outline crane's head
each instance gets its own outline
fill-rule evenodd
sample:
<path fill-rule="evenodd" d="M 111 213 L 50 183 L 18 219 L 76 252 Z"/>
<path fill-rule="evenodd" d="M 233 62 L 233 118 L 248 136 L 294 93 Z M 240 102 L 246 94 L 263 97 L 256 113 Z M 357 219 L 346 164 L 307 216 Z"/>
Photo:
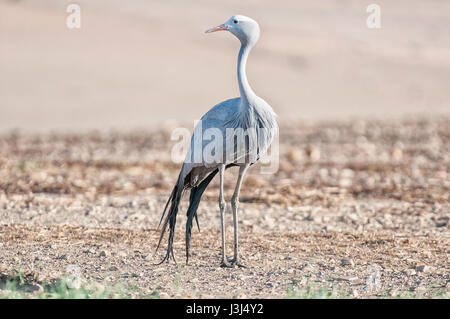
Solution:
<path fill-rule="evenodd" d="M 248 17 L 240 15 L 235 15 L 230 18 L 224 23 L 216 27 L 207 30 L 204 32 L 209 33 L 219 31 L 228 31 L 235 35 L 241 42 L 243 44 L 247 44 L 254 45 L 257 41 L 260 35 L 260 31 L 258 23 L 254 20 Z"/>

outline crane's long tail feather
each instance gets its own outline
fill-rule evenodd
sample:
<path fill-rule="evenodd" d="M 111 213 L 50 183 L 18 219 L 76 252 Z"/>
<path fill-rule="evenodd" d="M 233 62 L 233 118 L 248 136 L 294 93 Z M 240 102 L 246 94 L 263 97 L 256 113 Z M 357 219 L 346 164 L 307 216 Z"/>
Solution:
<path fill-rule="evenodd" d="M 168 243 L 167 252 L 165 256 L 160 263 L 160 264 L 165 261 L 169 261 L 171 254 L 175 264 L 176 262 L 173 251 L 173 244 L 175 228 L 176 221 L 176 217 L 178 210 L 183 191 L 182 183 L 177 182 L 174 187 L 170 196 L 166 204 L 160 221 L 160 225 L 164 218 L 160 238 L 156 250 L 156 252 L 159 248 L 161 243 L 168 226 L 170 231 L 169 236 Z M 168 211 L 167 210 L 168 206 L 169 207 Z"/>
<path fill-rule="evenodd" d="M 189 206 L 187 211 L 186 234 L 186 264 L 188 263 L 189 255 L 189 250 L 191 234 L 192 225 L 192 221 L 195 216 L 195 220 L 196 218 L 198 229 L 200 230 L 198 222 L 198 218 L 197 211 L 202 195 L 204 191 L 207 187 L 216 174 L 217 174 L 218 170 L 215 170 L 208 175 L 199 185 L 191 189 Z"/>
<path fill-rule="evenodd" d="M 168 226 L 170 231 L 169 235 L 167 251 L 165 256 L 159 264 L 163 263 L 165 261 L 169 261 L 171 255 L 176 264 L 176 262 L 173 251 L 173 244 L 176 220 L 176 217 L 183 192 L 188 188 L 184 186 L 184 182 L 180 180 L 180 176 L 177 182 L 173 189 L 165 206 L 158 228 L 162 225 L 161 235 L 157 246 L 156 251 L 158 250 Z M 219 171 L 216 169 L 209 174 L 199 185 L 191 189 L 190 201 L 187 213 L 186 232 L 186 263 L 188 262 L 189 254 L 189 247 L 191 235 L 192 223 L 194 216 L 199 230 L 200 230 L 198 220 L 197 211 L 203 192 L 217 173 Z M 229 164 L 225 167 L 228 168 L 236 164 Z"/>

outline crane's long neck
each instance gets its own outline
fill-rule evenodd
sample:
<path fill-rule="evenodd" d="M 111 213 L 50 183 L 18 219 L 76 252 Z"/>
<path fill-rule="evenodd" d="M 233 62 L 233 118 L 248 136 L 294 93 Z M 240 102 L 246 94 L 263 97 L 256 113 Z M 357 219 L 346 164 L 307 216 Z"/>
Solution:
<path fill-rule="evenodd" d="M 243 104 L 248 106 L 253 103 L 250 103 L 255 99 L 256 95 L 251 88 L 248 82 L 246 74 L 246 62 L 252 46 L 247 43 L 242 44 L 239 52 L 238 61 L 237 71 L 239 88 L 241 97 L 244 103 Z"/>

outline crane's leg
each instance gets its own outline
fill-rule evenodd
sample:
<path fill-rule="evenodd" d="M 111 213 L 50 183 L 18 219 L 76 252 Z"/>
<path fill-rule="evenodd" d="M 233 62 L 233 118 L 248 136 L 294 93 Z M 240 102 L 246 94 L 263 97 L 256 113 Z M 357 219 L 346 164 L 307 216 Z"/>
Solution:
<path fill-rule="evenodd" d="M 234 233 L 234 257 L 231 261 L 231 265 L 236 265 L 240 267 L 244 267 L 239 263 L 238 254 L 238 219 L 237 212 L 238 214 L 239 196 L 240 190 L 243 180 L 243 178 L 250 164 L 245 164 L 244 166 L 240 166 L 239 174 L 236 185 L 234 193 L 231 200 L 232 206 L 233 215 Z"/>
<path fill-rule="evenodd" d="M 221 267 L 230 267 L 228 263 L 227 263 L 225 251 L 225 217 L 226 203 L 223 196 L 223 188 L 224 176 L 225 166 L 224 164 L 220 164 L 219 168 L 220 180 L 219 201 L 219 205 L 221 217 L 221 222 L 222 244 L 222 258 Z"/>

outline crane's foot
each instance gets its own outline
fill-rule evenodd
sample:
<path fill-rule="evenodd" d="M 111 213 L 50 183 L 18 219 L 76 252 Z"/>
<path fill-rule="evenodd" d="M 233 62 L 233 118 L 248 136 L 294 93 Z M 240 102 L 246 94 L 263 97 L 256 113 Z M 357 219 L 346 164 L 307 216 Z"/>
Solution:
<path fill-rule="evenodd" d="M 245 265 L 241 264 L 237 258 L 232 258 L 234 259 L 228 259 L 228 260 L 230 263 L 231 267 L 246 268 L 248 268 Z"/>
<path fill-rule="evenodd" d="M 221 263 L 220 267 L 225 268 L 233 268 L 233 266 L 225 261 L 224 259 Z"/>

